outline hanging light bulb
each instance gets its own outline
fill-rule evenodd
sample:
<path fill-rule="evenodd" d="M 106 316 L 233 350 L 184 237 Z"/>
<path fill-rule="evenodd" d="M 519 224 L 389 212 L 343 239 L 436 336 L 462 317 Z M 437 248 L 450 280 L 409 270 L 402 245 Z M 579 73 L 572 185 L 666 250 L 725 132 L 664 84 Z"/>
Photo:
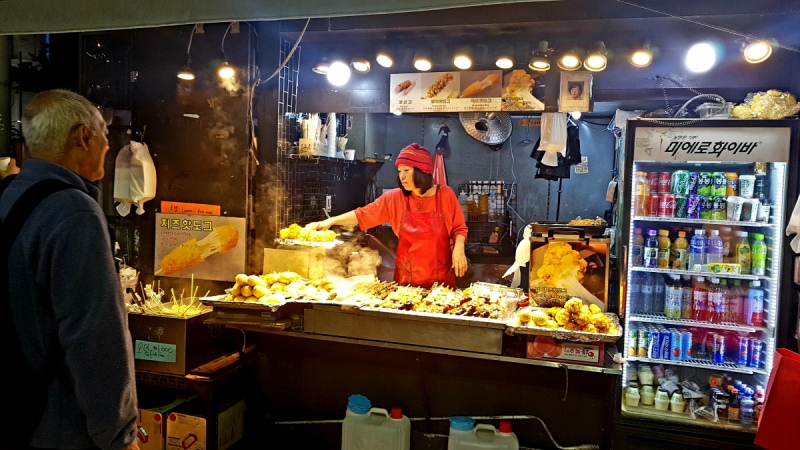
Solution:
<path fill-rule="evenodd" d="M 589 70 L 595 72 L 604 70 L 607 65 L 607 52 L 603 41 L 597 41 L 594 46 L 594 50 L 590 51 L 584 63 L 584 67 Z"/>
<path fill-rule="evenodd" d="M 578 111 L 574 111 L 570 113 L 572 119 L 577 120 L 581 118 L 582 114 L 582 113 Z"/>
<path fill-rule="evenodd" d="M 365 59 L 360 58 L 358 59 L 354 59 L 351 63 L 351 67 L 358 72 L 363 73 L 368 73 L 370 70 L 370 62 Z"/>
<path fill-rule="evenodd" d="M 313 72 L 318 74 L 325 75 L 329 72 L 330 68 L 330 64 L 323 58 L 323 60 L 321 61 L 314 67 L 312 69 Z"/>
<path fill-rule="evenodd" d="M 235 71 L 233 67 L 229 65 L 227 61 L 224 61 L 220 66 L 218 70 L 218 74 L 221 78 L 225 79 L 229 79 L 233 77 L 235 73 Z"/>
<path fill-rule="evenodd" d="M 197 27 L 197 24 L 192 29 L 187 49 L 185 65 L 177 72 L 177 77 L 182 80 L 190 81 L 195 79 L 195 75 L 191 68 L 191 60 L 190 53 L 192 41 L 194 35 Z M 100 46 L 100 44 L 97 45 Z"/>
<path fill-rule="evenodd" d="M 414 66 L 417 70 L 422 71 L 428 71 L 432 69 L 432 64 L 429 50 L 424 48 L 420 48 L 415 52 L 414 57 Z"/>
<path fill-rule="evenodd" d="M 383 67 L 388 68 L 392 67 L 393 65 L 393 61 L 391 57 L 389 56 L 388 52 L 380 52 L 376 57 L 376 62 Z"/>
<path fill-rule="evenodd" d="M 642 45 L 642 46 L 638 48 L 631 54 L 630 61 L 631 64 L 636 67 L 646 67 L 650 65 L 653 59 L 653 55 L 650 46 L 650 40 L 645 40 Z"/>
<path fill-rule="evenodd" d="M 698 43 L 691 47 L 687 53 L 686 60 L 686 65 L 689 70 L 698 73 L 709 71 L 715 64 L 716 60 L 716 52 L 713 46 L 708 43 Z"/>
<path fill-rule="evenodd" d="M 772 52 L 772 46 L 769 41 L 761 40 L 754 41 L 751 41 L 744 46 L 743 52 L 746 61 L 753 64 L 762 62 L 769 58 Z"/>
<path fill-rule="evenodd" d="M 465 70 L 469 69 L 472 65 L 472 52 L 471 48 L 467 47 L 463 47 L 456 52 L 454 56 L 453 63 L 458 69 Z"/>
<path fill-rule="evenodd" d="M 497 51 L 498 55 L 495 63 L 498 68 L 503 69 L 511 69 L 514 65 L 514 47 L 510 44 L 504 44 L 499 47 Z"/>
<path fill-rule="evenodd" d="M 571 50 L 562 54 L 561 58 L 558 61 L 558 66 L 563 70 L 572 71 L 576 70 L 580 67 L 582 62 L 577 52 Z"/>
<path fill-rule="evenodd" d="M 529 66 L 532 70 L 541 71 L 545 71 L 549 70 L 551 66 L 550 59 L 550 54 L 547 41 L 540 41 L 537 49 L 533 54 L 529 62 Z"/>
<path fill-rule="evenodd" d="M 189 65 L 185 66 L 177 73 L 177 77 L 182 80 L 190 81 L 195 79 L 195 76 Z"/>
<path fill-rule="evenodd" d="M 330 69 L 326 76 L 328 81 L 335 86 L 344 86 L 348 81 L 350 77 L 351 73 L 350 67 L 343 62 L 339 61 L 335 61 L 330 65 Z"/>

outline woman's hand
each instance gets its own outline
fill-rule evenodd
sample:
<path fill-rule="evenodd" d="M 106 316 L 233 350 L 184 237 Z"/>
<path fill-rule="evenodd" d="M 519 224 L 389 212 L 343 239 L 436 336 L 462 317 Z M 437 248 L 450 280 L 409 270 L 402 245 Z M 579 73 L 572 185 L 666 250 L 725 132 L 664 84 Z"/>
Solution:
<path fill-rule="evenodd" d="M 467 259 L 465 255 L 465 248 L 463 242 L 456 242 L 452 254 L 453 266 L 452 266 L 455 271 L 455 275 L 458 277 L 462 277 L 467 271 L 468 267 L 468 263 Z"/>
<path fill-rule="evenodd" d="M 307 227 L 316 230 L 320 230 L 324 231 L 328 229 L 335 224 L 335 218 L 329 218 L 325 220 L 320 222 L 314 222 L 307 225 Z"/>

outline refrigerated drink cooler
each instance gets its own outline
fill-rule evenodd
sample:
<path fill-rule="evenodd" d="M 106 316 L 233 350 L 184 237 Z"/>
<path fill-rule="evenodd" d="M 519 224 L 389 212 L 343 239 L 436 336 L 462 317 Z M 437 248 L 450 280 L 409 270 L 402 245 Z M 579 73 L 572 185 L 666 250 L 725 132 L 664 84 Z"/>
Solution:
<path fill-rule="evenodd" d="M 792 257 L 784 237 L 786 221 L 797 197 L 798 120 L 765 121 L 737 120 L 690 123 L 680 120 L 656 121 L 638 119 L 628 121 L 625 146 L 626 155 L 623 194 L 623 219 L 617 230 L 620 236 L 621 288 L 620 314 L 624 319 L 624 354 L 629 364 L 622 377 L 622 417 L 755 432 L 759 410 L 772 366 L 775 348 L 791 322 L 780 314 L 788 308 L 788 301 L 782 298 L 791 289 Z"/>

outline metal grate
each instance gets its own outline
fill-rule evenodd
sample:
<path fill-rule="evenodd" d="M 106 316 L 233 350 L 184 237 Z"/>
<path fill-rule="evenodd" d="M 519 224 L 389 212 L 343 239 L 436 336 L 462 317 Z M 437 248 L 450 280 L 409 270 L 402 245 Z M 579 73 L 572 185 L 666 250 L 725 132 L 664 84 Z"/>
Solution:
<path fill-rule="evenodd" d="M 734 363 L 728 362 L 721 364 L 717 364 L 710 360 L 693 358 L 693 359 L 686 361 L 680 361 L 665 359 L 659 359 L 640 357 L 627 357 L 626 359 L 630 361 L 637 361 L 660 364 L 684 366 L 689 367 L 693 367 L 705 369 L 714 369 L 747 374 L 755 374 L 753 373 L 764 374 L 768 373 L 763 369 L 758 369 L 744 366 L 740 366 Z"/>
<path fill-rule="evenodd" d="M 770 331 L 764 327 L 757 327 L 737 324 L 732 322 L 714 323 L 704 322 L 691 319 L 675 319 L 667 317 L 664 313 L 658 313 L 636 312 L 630 315 L 629 320 L 637 322 L 672 324 L 682 326 L 693 326 L 705 328 L 719 329 L 749 332 L 765 332 Z"/>
<path fill-rule="evenodd" d="M 297 47 L 291 58 L 279 73 L 278 124 L 277 161 L 277 175 L 278 181 L 285 189 L 289 190 L 289 175 L 287 167 L 287 156 L 292 153 L 292 144 L 290 140 L 291 130 L 296 128 L 297 96 L 301 47 Z M 291 197 L 287 191 L 286 195 L 275 195 L 275 211 L 279 212 L 276 216 L 276 230 L 288 226 L 290 218 L 289 216 L 291 203 L 287 200 Z M 281 47 L 278 64 L 283 62 L 294 44 L 285 38 L 281 43 Z"/>
<path fill-rule="evenodd" d="M 349 163 L 344 161 L 329 161 L 316 158 L 303 158 L 289 157 L 286 164 L 287 182 L 287 204 L 285 212 L 286 225 L 293 223 L 305 224 L 325 219 L 324 209 L 330 211 L 336 210 L 336 182 L 347 180 Z"/>
<path fill-rule="evenodd" d="M 491 221 L 487 220 L 473 220 L 479 218 L 465 216 L 467 226 L 469 230 L 467 240 L 466 253 L 471 255 L 490 254 L 499 254 L 500 248 L 499 244 L 489 244 L 489 239 L 495 227 L 500 228 L 499 233 L 501 240 L 504 235 L 509 232 L 508 228 L 511 220 L 514 216 L 512 210 L 516 210 L 517 206 L 517 194 L 516 185 L 512 183 L 505 183 L 502 187 L 502 193 L 504 200 L 504 207 L 500 218 Z M 470 194 L 468 184 L 460 184 L 458 187 L 458 193 L 463 192 Z M 475 192 L 476 198 L 479 193 Z"/>

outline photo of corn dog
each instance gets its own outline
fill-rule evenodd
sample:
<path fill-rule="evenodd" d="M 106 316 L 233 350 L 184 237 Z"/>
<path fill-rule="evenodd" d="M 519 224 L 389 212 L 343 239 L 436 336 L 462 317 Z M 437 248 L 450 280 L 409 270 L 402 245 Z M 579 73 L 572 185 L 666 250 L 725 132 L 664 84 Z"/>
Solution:
<path fill-rule="evenodd" d="M 455 78 L 453 74 L 449 72 L 446 72 L 439 75 L 429 87 L 424 98 L 447 98 L 452 90 L 452 87 L 447 87 Z"/>
<path fill-rule="evenodd" d="M 403 96 L 407 96 L 416 85 L 416 81 L 409 80 L 405 80 L 399 84 L 395 87 L 395 93 Z"/>
<path fill-rule="evenodd" d="M 492 73 L 481 80 L 474 82 L 464 89 L 459 98 L 468 98 L 480 94 L 490 97 L 494 97 L 499 96 L 499 90 L 491 90 L 496 92 L 483 92 L 487 89 L 498 84 L 500 80 L 500 75 L 496 73 Z M 467 76 L 463 75 L 464 80 L 462 80 L 463 84 L 468 83 Z M 495 95 L 489 95 L 493 93 Z"/>

